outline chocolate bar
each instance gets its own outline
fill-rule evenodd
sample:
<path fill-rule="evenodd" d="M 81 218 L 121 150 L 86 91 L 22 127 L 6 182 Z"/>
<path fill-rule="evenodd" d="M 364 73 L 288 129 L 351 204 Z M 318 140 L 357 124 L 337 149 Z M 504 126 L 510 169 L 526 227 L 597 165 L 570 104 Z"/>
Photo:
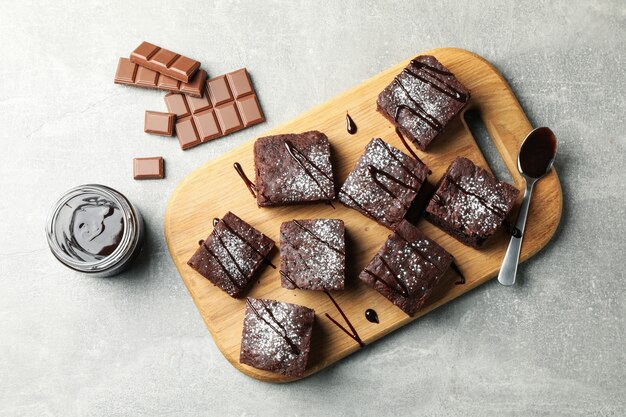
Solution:
<path fill-rule="evenodd" d="M 130 61 L 141 66 L 177 80 L 188 83 L 200 66 L 200 62 L 194 60 L 144 41 L 130 54 Z"/>
<path fill-rule="evenodd" d="M 173 136 L 176 117 L 176 115 L 171 113 L 166 113 L 151 111 L 145 111 L 144 132 L 162 136 Z"/>
<path fill-rule="evenodd" d="M 210 79 L 206 83 L 206 91 L 203 97 L 196 98 L 174 93 L 167 94 L 164 99 L 169 112 L 177 115 L 176 134 L 182 149 L 187 149 L 207 141 L 218 138 L 265 120 L 255 92 L 246 69 L 242 68 L 236 71 Z"/>
<path fill-rule="evenodd" d="M 182 82 L 131 62 L 128 58 L 120 58 L 116 72 L 114 82 L 118 84 L 131 85 L 139 87 L 159 89 L 166 91 L 186 94 L 195 97 L 202 97 L 207 76 L 207 72 L 201 69 L 197 71 L 189 83 Z"/>
<path fill-rule="evenodd" d="M 147 157 L 143 158 L 134 158 L 133 163 L 133 171 L 135 180 L 151 179 L 160 179 L 164 178 L 164 159 L 161 157 Z"/>

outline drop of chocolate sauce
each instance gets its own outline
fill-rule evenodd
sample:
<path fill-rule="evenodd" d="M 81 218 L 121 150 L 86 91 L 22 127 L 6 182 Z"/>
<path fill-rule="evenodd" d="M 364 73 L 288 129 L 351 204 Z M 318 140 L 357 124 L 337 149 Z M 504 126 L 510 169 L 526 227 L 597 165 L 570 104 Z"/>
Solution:
<path fill-rule="evenodd" d="M 378 315 L 376 311 L 372 309 L 367 309 L 365 312 L 365 316 L 368 321 L 378 324 L 379 322 L 379 320 Z"/>
<path fill-rule="evenodd" d="M 354 121 L 349 114 L 349 113 L 346 112 L 346 124 L 347 130 L 349 134 L 354 135 L 357 131 L 357 126 Z"/>

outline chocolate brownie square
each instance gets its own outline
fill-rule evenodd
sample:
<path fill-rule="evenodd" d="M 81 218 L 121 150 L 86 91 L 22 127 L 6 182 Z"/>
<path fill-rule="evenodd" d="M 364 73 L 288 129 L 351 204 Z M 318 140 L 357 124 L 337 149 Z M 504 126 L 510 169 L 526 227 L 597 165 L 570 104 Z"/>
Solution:
<path fill-rule="evenodd" d="M 243 328 L 240 355 L 240 362 L 260 369 L 278 373 L 289 376 L 302 376 L 306 368 L 310 348 L 310 344 L 315 312 L 311 309 L 303 306 L 271 300 L 248 298 Z"/>
<path fill-rule="evenodd" d="M 379 138 L 375 138 L 367 146 L 364 153 L 360 158 L 338 193 L 338 199 L 344 204 L 359 211 L 363 214 L 392 229 L 402 220 L 413 202 L 429 171 L 428 167 L 420 161 L 415 160 Z"/>
<path fill-rule="evenodd" d="M 444 278 L 453 258 L 447 251 L 426 236 L 418 229 L 404 219 L 398 226 L 371 261 L 360 274 L 359 278 L 368 285 L 375 289 L 410 316 L 414 315 L 434 295 L 438 294 L 448 283 Z"/>
<path fill-rule="evenodd" d="M 515 187 L 507 183 L 499 181 L 487 171 L 477 166 L 470 160 L 459 156 L 452 163 L 440 181 L 436 192 L 427 206 L 425 213 L 425 218 L 463 243 L 476 248 L 480 248 L 488 238 L 494 234 L 509 214 L 519 193 Z"/>
<path fill-rule="evenodd" d="M 416 144 L 421 150 L 425 150 L 435 137 L 444 130 L 446 126 L 466 105 L 470 97 L 470 92 L 458 81 L 454 75 L 433 56 L 423 55 L 415 58 L 408 65 L 380 94 L 377 101 L 377 110 L 393 123 L 402 134 Z"/>
<path fill-rule="evenodd" d="M 254 154 L 256 173 L 257 202 L 259 206 L 274 206 L 301 203 L 327 202 L 335 198 L 333 172 L 330 157 L 330 145 L 326 135 L 317 131 L 310 131 L 299 134 L 286 134 L 259 138 L 254 145 Z"/>
<path fill-rule="evenodd" d="M 345 274 L 345 229 L 343 220 L 331 219 L 316 219 L 314 220 L 295 220 L 282 223 L 280 230 L 280 264 L 281 283 L 284 288 L 292 289 L 327 290 L 344 290 Z"/>
<path fill-rule="evenodd" d="M 206 240 L 199 242 L 199 247 L 189 261 L 188 265 L 232 297 L 238 297 L 251 283 L 254 275 L 266 258 L 274 246 L 275 242 L 248 224 L 229 211 L 215 226 L 213 231 Z"/>

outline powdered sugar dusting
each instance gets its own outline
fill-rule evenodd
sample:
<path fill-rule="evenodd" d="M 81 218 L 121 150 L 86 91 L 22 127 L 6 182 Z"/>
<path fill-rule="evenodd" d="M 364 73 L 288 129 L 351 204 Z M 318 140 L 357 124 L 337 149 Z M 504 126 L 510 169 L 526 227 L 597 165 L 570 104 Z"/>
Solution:
<path fill-rule="evenodd" d="M 320 290 L 324 289 L 329 290 L 343 289 L 345 277 L 345 244 L 343 224 L 342 220 L 328 219 L 318 219 L 314 220 L 300 220 L 284 223 L 281 227 L 281 270 L 293 280 L 299 288 Z M 294 284 L 288 284 L 289 289 Z"/>

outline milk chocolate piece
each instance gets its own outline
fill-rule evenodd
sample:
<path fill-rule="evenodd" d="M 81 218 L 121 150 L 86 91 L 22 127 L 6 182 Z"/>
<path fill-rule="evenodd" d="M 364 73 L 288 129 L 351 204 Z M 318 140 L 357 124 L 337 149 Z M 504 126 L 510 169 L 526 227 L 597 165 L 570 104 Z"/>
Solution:
<path fill-rule="evenodd" d="M 173 136 L 175 119 L 176 119 L 176 115 L 172 113 L 167 113 L 151 111 L 145 111 L 144 132 L 162 136 Z"/>
<path fill-rule="evenodd" d="M 174 93 L 167 94 L 164 99 L 169 112 L 177 115 L 176 134 L 182 149 L 187 149 L 207 141 L 218 138 L 265 120 L 253 87 L 246 69 L 242 68 L 236 71 L 210 79 L 206 83 L 206 92 L 202 97 L 196 98 Z"/>
<path fill-rule="evenodd" d="M 201 66 L 199 62 L 181 55 L 144 41 L 130 54 L 130 61 L 144 67 L 177 80 L 187 83 L 198 69 Z"/>
<path fill-rule="evenodd" d="M 151 179 L 160 179 L 164 178 L 164 159 L 161 157 L 146 157 L 144 158 L 134 158 L 133 162 L 134 174 L 134 179 L 138 180 Z"/>
<path fill-rule="evenodd" d="M 120 58 L 119 61 L 114 81 L 115 83 L 147 88 L 151 88 L 180 93 L 195 97 L 201 97 L 204 92 L 204 86 L 207 76 L 207 72 L 201 69 L 197 71 L 191 80 L 187 83 L 182 82 L 131 62 L 128 58 Z"/>

